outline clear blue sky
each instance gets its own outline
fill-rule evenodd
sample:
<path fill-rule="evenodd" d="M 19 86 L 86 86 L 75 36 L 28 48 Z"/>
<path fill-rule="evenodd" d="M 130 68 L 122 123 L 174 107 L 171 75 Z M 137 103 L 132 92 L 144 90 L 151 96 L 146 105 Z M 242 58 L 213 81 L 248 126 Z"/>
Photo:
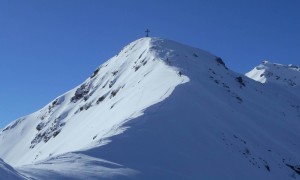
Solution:
<path fill-rule="evenodd" d="M 0 128 L 19 117 L 34 112 L 45 105 L 59 95 L 75 87 L 83 81 L 92 73 L 94 69 L 116 53 L 124 46 L 132 41 L 144 36 L 144 30 L 148 27 L 151 31 L 150 35 L 170 39 L 194 46 L 211 52 L 223 58 L 228 67 L 240 73 L 245 73 L 264 60 L 286 64 L 293 64 L 300 65 L 300 0 L 185 0 L 125 0 L 112 0 L 106 1 L 92 0 L 3 0 L 0 3 L 0 99 Z"/>

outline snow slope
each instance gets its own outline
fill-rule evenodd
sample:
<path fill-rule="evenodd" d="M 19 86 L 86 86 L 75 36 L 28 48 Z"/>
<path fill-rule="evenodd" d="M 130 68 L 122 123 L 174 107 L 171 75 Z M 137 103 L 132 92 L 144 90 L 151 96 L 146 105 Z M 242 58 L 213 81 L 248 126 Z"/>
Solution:
<path fill-rule="evenodd" d="M 1 159 L 0 160 L 0 179 L 7 180 L 24 180 L 29 178 L 26 178 L 26 177 L 22 175 L 10 166 L 7 164 Z"/>
<path fill-rule="evenodd" d="M 0 136 L 1 146 L 8 147 L 0 150 L 1 155 L 8 163 L 18 166 L 32 163 L 45 158 L 63 153 L 105 144 L 108 142 L 107 138 L 117 134 L 122 133 L 125 129 L 121 125 L 127 121 L 143 114 L 143 110 L 152 105 L 163 100 L 168 97 L 177 85 L 187 82 L 188 78 L 185 76 L 179 76 L 175 67 L 167 66 L 164 61 L 160 61 L 155 55 L 150 43 L 150 39 L 142 39 L 132 43 L 123 49 L 120 54 L 112 58 L 97 69 L 85 82 L 74 89 L 59 97 L 40 110 L 28 116 L 19 119 L 7 126 L 2 132 Z"/>
<path fill-rule="evenodd" d="M 37 162 L 33 165 L 27 165 L 17 169 L 22 173 L 25 174 L 32 179 L 42 179 L 40 180 L 48 179 L 55 179 L 53 180 L 62 179 L 68 179 L 72 180 L 79 179 L 106 179 L 119 178 L 124 179 L 129 176 L 133 176 L 139 172 L 136 171 L 122 166 L 122 165 L 103 160 L 101 159 L 95 158 L 81 154 L 69 153 L 68 153 L 54 157 L 48 158 L 40 162 Z"/>
<path fill-rule="evenodd" d="M 2 130 L 0 137 L 0 148 L 0 157 L 14 166 L 28 177 L 39 179 L 99 179 L 103 178 L 122 179 L 269 179 L 300 179 L 300 143 L 300 98 L 298 85 L 288 86 L 272 83 L 262 84 L 242 75 L 229 70 L 221 59 L 207 52 L 172 41 L 158 38 L 143 38 L 129 44 L 117 55 L 102 65 L 81 85 L 59 97 L 39 111 L 15 121 Z"/>

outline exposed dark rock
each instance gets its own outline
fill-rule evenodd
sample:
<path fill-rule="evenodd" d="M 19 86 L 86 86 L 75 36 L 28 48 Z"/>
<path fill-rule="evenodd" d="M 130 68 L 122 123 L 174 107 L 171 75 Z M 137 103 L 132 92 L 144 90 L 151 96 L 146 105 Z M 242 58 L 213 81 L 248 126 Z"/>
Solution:
<path fill-rule="evenodd" d="M 42 122 L 38 124 L 36 128 L 38 131 L 42 130 L 45 125 L 45 124 L 46 123 Z"/>
<path fill-rule="evenodd" d="M 64 122 L 60 124 L 60 128 L 61 127 L 65 126 L 66 123 Z"/>
<path fill-rule="evenodd" d="M 139 66 L 134 66 L 135 72 L 141 67 Z"/>
<path fill-rule="evenodd" d="M 195 57 L 200 57 L 195 53 L 193 53 L 194 58 Z"/>
<path fill-rule="evenodd" d="M 113 81 L 110 81 L 109 86 L 110 89 L 114 84 Z"/>
<path fill-rule="evenodd" d="M 78 100 L 82 98 L 89 93 L 89 90 L 87 85 L 85 84 L 84 84 L 80 86 L 76 91 L 74 95 L 71 99 L 71 103 L 72 102 L 76 103 Z M 86 99 L 89 97 L 84 98 Z"/>
<path fill-rule="evenodd" d="M 300 166 L 294 165 L 295 166 L 288 164 L 285 165 L 287 166 L 293 170 L 299 175 L 300 175 Z"/>
<path fill-rule="evenodd" d="M 87 110 L 93 105 L 90 103 L 88 103 L 84 105 L 79 108 L 75 113 L 76 114 L 81 111 L 86 110 Z"/>
<path fill-rule="evenodd" d="M 144 67 L 147 63 L 147 61 L 145 61 L 143 62 L 142 63 Z"/>
<path fill-rule="evenodd" d="M 59 131 L 55 131 L 53 134 L 53 137 L 56 137 L 60 132 L 60 130 L 57 130 Z"/>
<path fill-rule="evenodd" d="M 112 91 L 110 97 L 111 98 L 115 96 L 118 92 L 120 88 L 117 89 Z"/>
<path fill-rule="evenodd" d="M 243 101 L 242 98 L 241 98 L 238 96 L 236 96 L 236 99 L 241 103 Z"/>
<path fill-rule="evenodd" d="M 217 63 L 223 65 L 227 70 L 227 68 L 223 60 L 219 57 L 218 57 L 215 59 Z"/>
<path fill-rule="evenodd" d="M 96 69 L 90 77 L 91 78 L 95 77 L 98 73 L 100 69 L 99 67 L 98 69 Z"/>
<path fill-rule="evenodd" d="M 240 76 L 236 78 L 237 81 L 240 85 L 245 87 L 246 86 L 242 77 Z"/>
<path fill-rule="evenodd" d="M 270 168 L 269 165 L 264 165 L 266 169 L 270 172 Z"/>
<path fill-rule="evenodd" d="M 93 140 L 97 138 L 97 136 L 96 134 L 93 138 Z"/>
<path fill-rule="evenodd" d="M 96 102 L 98 104 L 103 101 L 106 97 L 104 94 L 103 96 L 102 96 L 99 98 L 98 99 Z"/>
<path fill-rule="evenodd" d="M 112 72 L 113 76 L 114 76 L 119 72 L 117 70 Z"/>

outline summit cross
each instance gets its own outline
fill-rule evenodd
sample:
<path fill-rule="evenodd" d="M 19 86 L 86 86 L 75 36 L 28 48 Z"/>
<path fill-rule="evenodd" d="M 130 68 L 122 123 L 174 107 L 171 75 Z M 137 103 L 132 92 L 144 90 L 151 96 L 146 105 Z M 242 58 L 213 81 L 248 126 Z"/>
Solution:
<path fill-rule="evenodd" d="M 146 29 L 145 33 L 146 31 L 146 37 L 149 37 L 149 34 L 150 30 L 148 29 Z"/>

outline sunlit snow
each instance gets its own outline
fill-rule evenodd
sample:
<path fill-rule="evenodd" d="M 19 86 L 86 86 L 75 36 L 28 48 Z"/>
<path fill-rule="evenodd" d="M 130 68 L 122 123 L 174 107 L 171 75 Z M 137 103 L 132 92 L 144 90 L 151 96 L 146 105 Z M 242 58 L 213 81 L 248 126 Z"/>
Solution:
<path fill-rule="evenodd" d="M 20 173 L 29 178 L 38 179 L 99 179 L 103 178 L 120 179 L 256 179 L 300 179 L 300 104 L 299 67 L 292 65 L 270 65 L 266 62 L 244 76 L 228 69 L 222 59 L 207 52 L 172 41 L 158 38 L 142 38 L 127 45 L 122 51 L 95 70 L 85 82 L 54 100 L 40 110 L 30 115 L 18 119 L 7 126 L 0 132 L 0 158 L 15 168 Z M 282 83 L 260 83 L 273 81 L 274 77 L 263 74 L 273 67 L 279 71 L 272 71 L 276 80 L 278 74 L 283 79 Z"/>

